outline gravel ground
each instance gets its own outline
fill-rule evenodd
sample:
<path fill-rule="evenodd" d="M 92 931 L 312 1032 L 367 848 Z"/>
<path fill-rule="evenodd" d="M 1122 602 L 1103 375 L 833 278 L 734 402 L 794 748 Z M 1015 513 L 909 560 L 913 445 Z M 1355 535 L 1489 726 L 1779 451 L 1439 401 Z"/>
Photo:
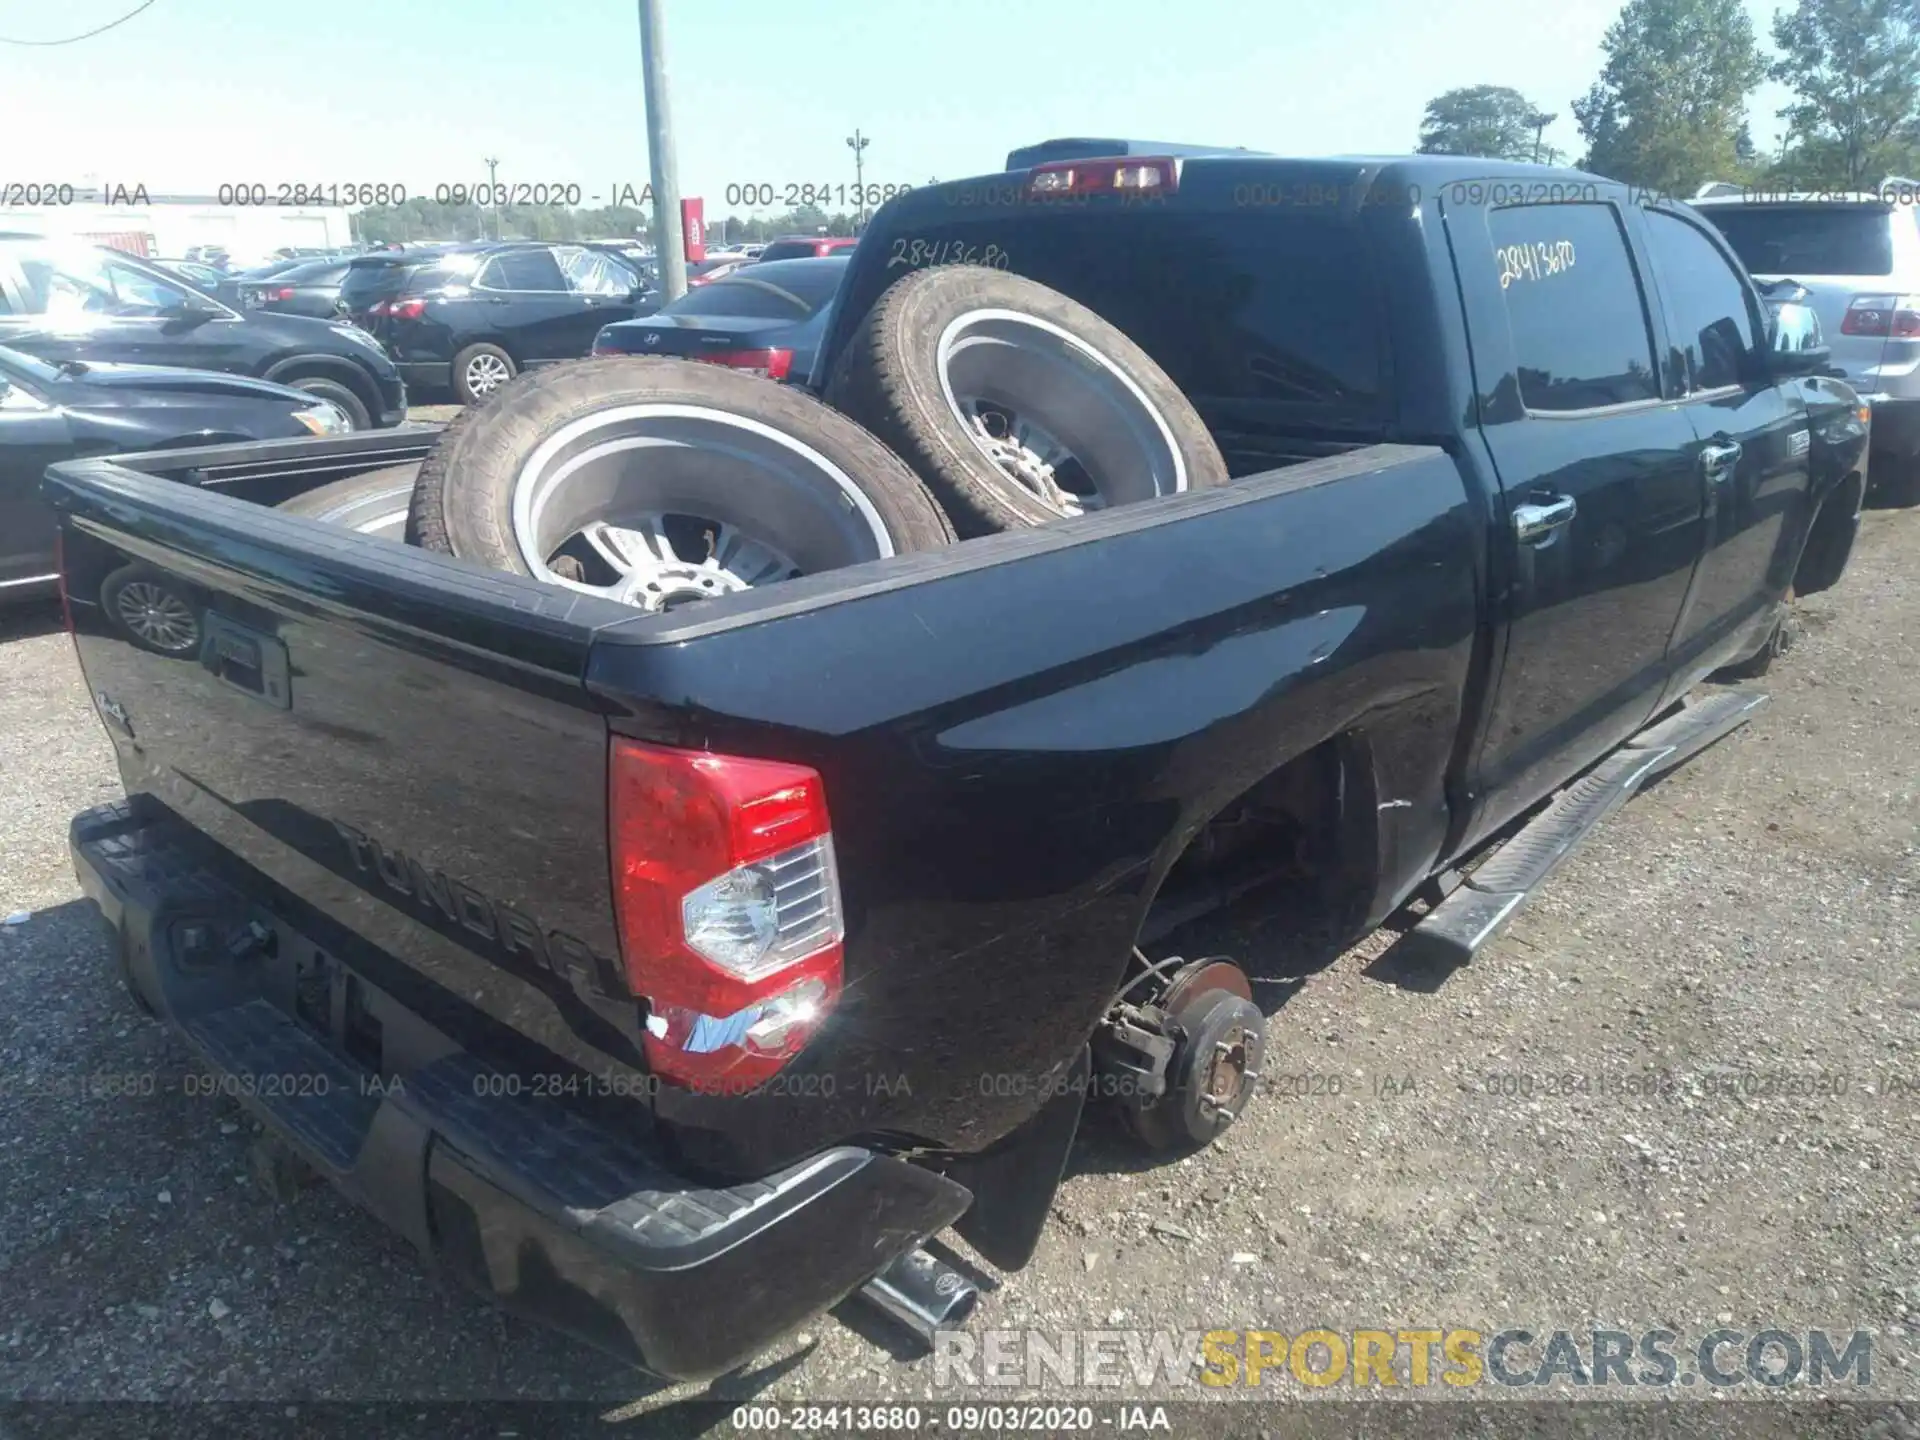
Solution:
<path fill-rule="evenodd" d="M 1425 985 L 1377 965 L 1385 933 L 1314 969 L 1257 909 L 1216 916 L 1200 941 L 1246 958 L 1277 1010 L 1269 1026 L 1268 1093 L 1212 1151 L 1172 1165 L 1146 1164 L 1105 1124 L 1087 1128 L 1034 1265 L 987 1294 L 971 1328 L 1208 1330 L 1222 1328 L 1674 1329 L 1689 1341 L 1713 1329 L 1873 1332 L 1873 1386 L 1847 1399 L 1920 1399 L 1920 884 L 1916 884 L 1920 594 L 1913 571 L 1920 515 L 1870 512 L 1852 569 L 1839 590 L 1802 603 L 1804 637 L 1765 683 L 1774 707 L 1619 812 L 1474 966 Z M 406 1246 L 323 1187 L 279 1203 L 247 1177 L 251 1124 L 228 1102 L 185 1097 L 183 1048 L 125 999 L 65 854 L 67 817 L 118 794 L 117 776 L 54 610 L 0 617 L 0 768 L 12 790 L 0 824 L 0 912 L 32 912 L 1 931 L 0 1234 L 0 1398 L 312 1401 L 584 1398 L 646 1410 L 673 1400 L 583 1347 L 499 1313 L 432 1277 Z M 934 1367 L 845 1307 L 714 1393 L 770 1400 L 948 1401 Z M 1915 1412 L 1828 1410 L 1775 1433 L 1916 1435 Z M 61 1095 L 67 1076 L 157 1073 L 154 1094 Z M 1114 1392 L 1038 1387 L 1054 1397 L 1219 1397 L 1181 1377 Z M 1667 1433 L 1705 1433 L 1725 1405 L 1662 1406 Z M 1352 1386 L 1310 1392 L 1285 1378 L 1245 1397 L 1353 1398 Z M 1620 1093 L 1650 1068 L 1674 1077 L 1667 1092 Z"/>

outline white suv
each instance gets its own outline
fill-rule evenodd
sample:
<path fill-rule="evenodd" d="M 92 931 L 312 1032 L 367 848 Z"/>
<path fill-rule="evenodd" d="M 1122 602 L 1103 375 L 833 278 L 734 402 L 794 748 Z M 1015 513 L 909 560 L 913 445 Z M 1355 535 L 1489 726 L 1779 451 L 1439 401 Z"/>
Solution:
<path fill-rule="evenodd" d="M 1920 205 L 1920 182 L 1896 179 L 1868 192 L 1793 193 L 1717 185 L 1689 202 L 1720 230 L 1757 281 L 1795 280 L 1808 292 L 1806 300 L 1818 315 L 1836 368 L 1872 407 L 1872 473 L 1876 487 L 1892 504 L 1920 504 Z"/>

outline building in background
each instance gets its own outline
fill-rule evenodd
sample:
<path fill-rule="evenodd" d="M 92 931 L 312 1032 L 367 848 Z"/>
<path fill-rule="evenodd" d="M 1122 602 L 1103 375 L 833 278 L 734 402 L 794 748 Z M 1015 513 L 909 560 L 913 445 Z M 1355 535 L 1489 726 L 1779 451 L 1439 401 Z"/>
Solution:
<path fill-rule="evenodd" d="M 353 244 L 347 207 L 325 206 L 291 207 L 222 205 L 212 196 L 147 194 L 143 189 L 68 187 L 47 187 L 38 204 L 0 207 L 0 230 L 29 232 L 107 245 L 138 255 L 179 258 L 195 247 L 221 246 L 237 266 L 263 262 L 283 248 L 331 249 Z"/>

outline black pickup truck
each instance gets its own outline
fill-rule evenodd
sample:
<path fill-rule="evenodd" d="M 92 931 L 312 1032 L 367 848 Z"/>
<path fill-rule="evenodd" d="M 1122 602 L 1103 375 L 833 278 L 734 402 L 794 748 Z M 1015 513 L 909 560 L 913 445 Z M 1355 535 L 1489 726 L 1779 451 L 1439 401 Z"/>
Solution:
<path fill-rule="evenodd" d="M 949 1225 L 1000 1267 L 1030 1258 L 1089 1094 L 1173 1083 L 1186 1058 L 1143 945 L 1218 897 L 1280 875 L 1301 923 L 1358 935 L 1403 911 L 1413 960 L 1466 961 L 1579 837 L 1642 783 L 1743 721 L 1765 697 L 1730 688 L 1681 704 L 1717 668 L 1764 669 L 1784 600 L 1838 580 L 1858 523 L 1868 416 L 1811 349 L 1775 349 L 1762 300 L 1716 233 L 1688 212 L 1579 173 L 1437 159 L 1291 161 L 1236 152 L 1169 159 L 1157 195 L 1041 203 L 1033 168 L 916 191 L 880 211 L 853 259 L 822 368 L 893 279 L 932 262 L 1004 265 L 1086 303 L 1150 351 L 1197 407 L 1231 466 L 1232 482 L 651 613 L 260 507 L 305 487 L 420 456 L 430 435 L 359 436 L 65 463 L 49 474 L 77 655 L 120 761 L 128 799 L 73 821 L 74 864 L 113 928 L 130 988 L 311 1164 L 479 1290 L 674 1378 L 720 1373 L 845 1294 L 877 1285 L 925 1312 L 962 1288 L 918 1246 Z M 101 600 L 131 586 L 190 617 L 192 643 L 158 643 Z"/>

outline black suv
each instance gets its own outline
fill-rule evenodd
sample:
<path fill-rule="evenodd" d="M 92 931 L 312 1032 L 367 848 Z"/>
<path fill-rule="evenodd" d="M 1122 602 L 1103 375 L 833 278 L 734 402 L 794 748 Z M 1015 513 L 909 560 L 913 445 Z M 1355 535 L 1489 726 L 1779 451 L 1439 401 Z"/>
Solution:
<path fill-rule="evenodd" d="M 451 388 L 462 403 L 474 404 L 526 367 L 586 357 L 599 330 L 609 323 L 653 312 L 661 296 L 628 261 L 606 249 L 576 244 L 507 243 L 456 246 L 436 253 L 402 252 L 355 257 L 341 288 L 341 304 L 348 317 L 382 342 L 410 384 Z"/>
<path fill-rule="evenodd" d="M 356 429 L 394 426 L 405 418 L 406 392 L 399 371 L 378 344 L 354 327 L 321 319 L 241 310 L 138 258 L 105 247 L 17 233 L 0 233 L 0 344 L 46 360 L 166 365 L 247 375 L 288 385 L 327 399 L 342 410 Z"/>

